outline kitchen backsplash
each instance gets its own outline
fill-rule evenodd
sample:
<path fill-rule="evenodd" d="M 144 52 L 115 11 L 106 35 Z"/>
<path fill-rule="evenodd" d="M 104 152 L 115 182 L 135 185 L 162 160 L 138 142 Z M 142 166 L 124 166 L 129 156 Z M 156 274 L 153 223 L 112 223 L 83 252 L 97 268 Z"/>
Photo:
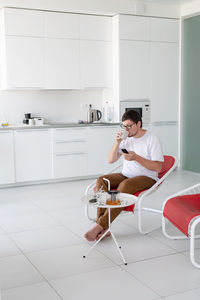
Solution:
<path fill-rule="evenodd" d="M 68 91 L 41 91 L 0 91 L 0 119 L 5 118 L 9 121 L 9 124 L 21 124 L 24 117 L 24 113 L 30 113 L 34 116 L 44 117 L 45 121 L 66 122 L 76 122 L 79 120 L 87 120 L 87 104 L 92 104 L 93 108 L 102 110 L 103 102 L 105 95 L 109 93 L 104 90 L 100 89 L 86 89 L 88 90 Z"/>

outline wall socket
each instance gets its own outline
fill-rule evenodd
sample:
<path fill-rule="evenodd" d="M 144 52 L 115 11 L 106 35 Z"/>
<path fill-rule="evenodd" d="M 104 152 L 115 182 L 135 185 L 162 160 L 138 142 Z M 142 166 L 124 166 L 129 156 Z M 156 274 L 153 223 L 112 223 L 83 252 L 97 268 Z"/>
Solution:
<path fill-rule="evenodd" d="M 88 108 L 88 104 L 82 103 L 80 104 L 80 108 L 85 109 L 83 108 Z"/>

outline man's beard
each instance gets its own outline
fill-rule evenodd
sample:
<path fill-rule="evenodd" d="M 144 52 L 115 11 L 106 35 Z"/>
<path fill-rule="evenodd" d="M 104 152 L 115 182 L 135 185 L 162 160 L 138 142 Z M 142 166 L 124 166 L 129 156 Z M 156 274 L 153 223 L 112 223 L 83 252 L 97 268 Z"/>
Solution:
<path fill-rule="evenodd" d="M 138 131 L 138 129 L 134 134 L 130 134 L 129 132 L 128 137 L 133 137 L 137 135 Z"/>

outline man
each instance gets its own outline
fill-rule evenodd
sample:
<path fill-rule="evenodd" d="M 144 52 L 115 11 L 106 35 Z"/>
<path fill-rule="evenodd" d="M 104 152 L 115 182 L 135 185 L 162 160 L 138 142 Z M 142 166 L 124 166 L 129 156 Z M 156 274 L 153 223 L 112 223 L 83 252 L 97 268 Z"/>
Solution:
<path fill-rule="evenodd" d="M 107 182 L 102 179 L 106 178 L 110 180 L 110 189 L 116 189 L 120 192 L 124 193 L 133 194 L 138 191 L 150 188 L 158 179 L 157 174 L 162 170 L 163 157 L 161 144 L 157 136 L 142 128 L 142 120 L 139 114 L 133 110 L 129 110 L 123 114 L 121 127 L 127 131 L 128 131 L 128 137 L 123 141 L 121 137 L 121 131 L 117 132 L 115 142 L 109 153 L 108 160 L 109 163 L 115 163 L 123 154 L 123 167 L 121 173 L 115 173 L 102 176 L 97 179 L 96 186 L 97 192 L 102 186 L 105 191 L 108 191 Z M 97 208 L 97 218 L 96 225 L 83 236 L 89 241 L 98 240 L 108 228 L 108 210 L 104 208 Z M 119 215 L 123 208 L 111 208 L 111 222 Z M 126 149 L 129 153 L 123 153 L 120 149 Z"/>

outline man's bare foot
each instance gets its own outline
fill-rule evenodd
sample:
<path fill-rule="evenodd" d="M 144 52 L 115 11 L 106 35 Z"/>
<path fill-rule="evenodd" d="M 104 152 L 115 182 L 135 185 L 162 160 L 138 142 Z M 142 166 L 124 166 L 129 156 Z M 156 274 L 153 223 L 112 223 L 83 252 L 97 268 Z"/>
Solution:
<path fill-rule="evenodd" d="M 85 232 L 84 236 L 88 241 L 95 241 L 97 237 L 99 234 L 100 233 L 102 232 L 103 228 L 98 224 L 96 225 L 90 230 L 86 233 Z"/>
<path fill-rule="evenodd" d="M 107 230 L 108 229 L 104 230 L 103 230 L 97 235 L 96 240 L 99 240 L 102 236 Z M 111 234 L 112 233 L 108 232 L 107 233 L 103 238 L 103 239 L 107 237 L 111 236 Z"/>

